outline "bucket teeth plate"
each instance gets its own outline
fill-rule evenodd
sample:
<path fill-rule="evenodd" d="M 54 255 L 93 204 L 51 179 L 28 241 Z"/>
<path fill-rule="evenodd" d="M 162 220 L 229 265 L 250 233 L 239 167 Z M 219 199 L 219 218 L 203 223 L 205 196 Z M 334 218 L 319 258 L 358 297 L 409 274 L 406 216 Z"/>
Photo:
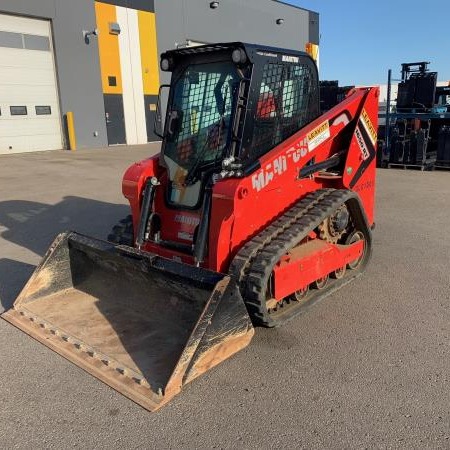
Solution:
<path fill-rule="evenodd" d="M 190 266 L 129 248 L 117 246 L 68 231 L 58 236 L 16 301 L 12 309 L 1 316 L 31 336 L 150 411 L 156 410 L 180 391 L 184 385 L 249 344 L 254 332 L 252 325 L 236 284 L 229 276 Z"/>

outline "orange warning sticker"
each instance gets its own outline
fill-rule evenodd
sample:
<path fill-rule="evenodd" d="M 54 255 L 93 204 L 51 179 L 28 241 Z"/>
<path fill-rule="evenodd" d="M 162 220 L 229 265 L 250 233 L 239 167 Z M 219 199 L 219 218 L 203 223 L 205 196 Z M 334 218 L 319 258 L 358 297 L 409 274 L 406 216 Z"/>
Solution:
<path fill-rule="evenodd" d="M 313 130 L 307 135 L 308 145 L 308 151 L 311 152 L 316 148 L 322 143 L 330 137 L 330 133 L 329 122 L 325 121 L 320 125 Z"/>
<path fill-rule="evenodd" d="M 377 139 L 377 132 L 373 125 L 371 120 L 365 109 L 363 109 L 362 114 L 362 122 L 366 130 L 369 135 L 372 142 L 375 146 Z"/>

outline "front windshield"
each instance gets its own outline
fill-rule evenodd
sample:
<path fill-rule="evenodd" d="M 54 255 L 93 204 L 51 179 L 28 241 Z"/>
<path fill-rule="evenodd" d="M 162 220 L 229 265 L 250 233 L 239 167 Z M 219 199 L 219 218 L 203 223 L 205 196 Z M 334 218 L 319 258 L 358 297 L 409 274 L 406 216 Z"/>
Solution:
<path fill-rule="evenodd" d="M 169 112 L 168 129 L 164 152 L 164 158 L 169 168 L 171 181 L 181 182 L 194 171 L 206 164 L 220 161 L 223 151 L 229 145 L 230 128 L 233 94 L 233 88 L 237 85 L 239 77 L 236 67 L 232 62 L 225 61 L 221 62 L 189 65 L 175 83 L 173 99 Z M 173 124 L 171 117 L 176 117 Z"/>

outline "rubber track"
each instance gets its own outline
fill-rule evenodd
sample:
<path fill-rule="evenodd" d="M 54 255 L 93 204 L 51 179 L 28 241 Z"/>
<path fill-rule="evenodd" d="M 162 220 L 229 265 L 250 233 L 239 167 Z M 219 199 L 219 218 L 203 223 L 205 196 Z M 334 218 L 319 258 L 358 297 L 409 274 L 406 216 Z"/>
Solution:
<path fill-rule="evenodd" d="M 285 231 L 304 215 L 315 207 L 317 203 L 331 193 L 334 189 L 322 189 L 308 195 L 301 200 L 280 217 L 272 223 L 260 233 L 245 244 L 239 251 L 233 260 L 230 266 L 229 273 L 235 276 L 240 285 L 248 273 L 251 264 L 260 251 L 279 235 Z"/>
<path fill-rule="evenodd" d="M 277 326 L 299 313 L 293 307 L 291 314 L 285 314 L 281 321 L 268 314 L 265 304 L 267 286 L 273 268 L 284 254 L 297 245 L 314 229 L 343 204 L 351 200 L 353 204 L 350 210 L 355 227 L 364 232 L 369 248 L 364 266 L 370 256 L 371 235 L 358 198 L 354 192 L 346 190 L 324 189 L 315 192 L 306 196 L 259 234 L 252 239 L 239 251 L 230 267 L 230 272 L 238 281 L 248 311 L 255 323 L 269 327 Z M 337 280 L 332 284 L 340 286 L 350 281 L 347 277 L 341 280 Z M 335 290 L 329 288 L 320 293 L 321 297 Z"/>

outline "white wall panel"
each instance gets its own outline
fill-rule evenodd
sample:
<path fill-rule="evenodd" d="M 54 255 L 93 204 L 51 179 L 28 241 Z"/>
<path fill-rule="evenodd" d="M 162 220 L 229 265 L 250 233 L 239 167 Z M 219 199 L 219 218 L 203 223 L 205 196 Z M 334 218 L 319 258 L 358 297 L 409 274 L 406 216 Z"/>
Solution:
<path fill-rule="evenodd" d="M 125 122 L 126 138 L 128 145 L 147 143 L 144 96 L 142 76 L 139 34 L 138 16 L 137 10 L 129 9 L 122 7 L 116 7 L 117 15 L 117 20 L 121 28 L 121 32 L 119 36 L 119 43 L 123 93 L 123 98 Z"/>
<path fill-rule="evenodd" d="M 133 9 L 128 9 L 128 20 L 130 47 L 130 56 L 132 71 L 133 94 L 134 98 L 137 139 L 137 144 L 142 144 L 147 143 L 147 137 L 144 94 L 142 71 L 141 52 L 139 32 L 138 11 Z"/>
<path fill-rule="evenodd" d="M 49 25 L 48 21 L 44 20 L 38 20 L 15 16 L 9 15 L 0 15 L 0 29 L 3 31 L 15 32 L 19 33 L 39 35 L 42 36 L 49 36 Z"/>
<path fill-rule="evenodd" d="M 123 93 L 123 102 L 125 123 L 126 139 L 128 145 L 137 144 L 137 131 L 135 121 L 133 86 L 133 79 L 131 62 L 130 45 L 128 26 L 128 16 L 127 9 L 123 7 L 116 7 L 117 20 L 120 26 L 121 30 L 119 37 L 119 45 L 121 69 Z"/>

